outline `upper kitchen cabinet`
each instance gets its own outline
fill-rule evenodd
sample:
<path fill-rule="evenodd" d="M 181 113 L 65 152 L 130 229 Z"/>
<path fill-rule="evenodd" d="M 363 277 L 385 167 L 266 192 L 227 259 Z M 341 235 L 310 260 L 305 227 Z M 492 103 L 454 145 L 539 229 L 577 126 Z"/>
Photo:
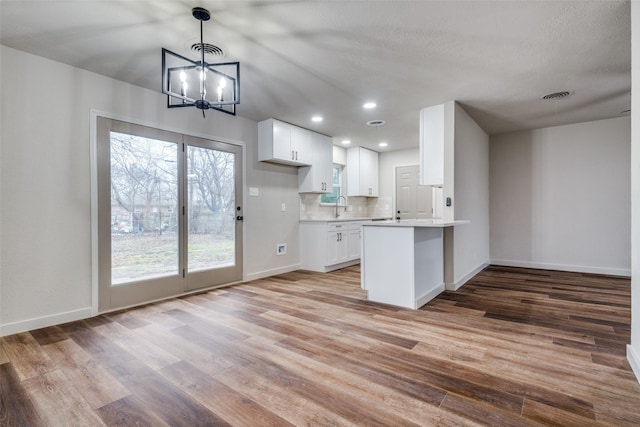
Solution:
<path fill-rule="evenodd" d="M 311 131 L 312 165 L 298 168 L 299 193 L 331 193 L 333 190 L 332 176 L 333 166 L 333 146 L 331 138 Z"/>
<path fill-rule="evenodd" d="M 258 130 L 259 160 L 296 166 L 310 166 L 312 163 L 312 145 L 311 138 L 312 132 L 274 119 L 269 119 L 258 123 Z"/>
<path fill-rule="evenodd" d="M 355 147 L 347 149 L 347 196 L 378 197 L 378 153 L 374 151 L 361 147 Z"/>
<path fill-rule="evenodd" d="M 420 185 L 429 185 L 442 186 L 444 182 L 444 165 L 445 161 L 444 157 L 445 137 L 445 108 L 444 104 L 434 106 L 421 109 L 420 114 Z"/>

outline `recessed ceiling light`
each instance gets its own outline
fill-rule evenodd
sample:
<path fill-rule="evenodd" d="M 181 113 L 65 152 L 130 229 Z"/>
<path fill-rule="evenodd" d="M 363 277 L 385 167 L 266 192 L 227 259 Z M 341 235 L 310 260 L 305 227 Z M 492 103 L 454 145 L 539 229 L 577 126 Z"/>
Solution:
<path fill-rule="evenodd" d="M 314 116 L 310 119 L 314 122 L 319 122 L 323 121 L 323 117 L 319 116 Z"/>
<path fill-rule="evenodd" d="M 363 108 L 368 109 L 372 109 L 376 107 L 376 103 L 374 102 L 368 102 L 364 104 L 363 103 Z"/>
<path fill-rule="evenodd" d="M 349 140 L 343 140 L 342 143 L 343 145 L 347 145 L 351 144 L 351 141 Z"/>
<path fill-rule="evenodd" d="M 377 145 L 379 145 L 379 147 L 387 147 L 388 145 L 388 143 L 386 142 L 381 142 Z"/>

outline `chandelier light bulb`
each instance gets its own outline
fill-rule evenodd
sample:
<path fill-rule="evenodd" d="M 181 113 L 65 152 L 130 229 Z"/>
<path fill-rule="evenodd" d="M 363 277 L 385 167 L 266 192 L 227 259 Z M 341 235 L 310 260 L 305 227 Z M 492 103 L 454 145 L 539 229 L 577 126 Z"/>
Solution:
<path fill-rule="evenodd" d="M 185 83 L 186 81 L 186 73 L 184 71 L 180 71 L 179 77 L 181 82 Z"/>
<path fill-rule="evenodd" d="M 219 87 L 221 88 L 225 88 L 227 84 L 226 79 L 223 77 L 221 77 L 219 81 Z"/>

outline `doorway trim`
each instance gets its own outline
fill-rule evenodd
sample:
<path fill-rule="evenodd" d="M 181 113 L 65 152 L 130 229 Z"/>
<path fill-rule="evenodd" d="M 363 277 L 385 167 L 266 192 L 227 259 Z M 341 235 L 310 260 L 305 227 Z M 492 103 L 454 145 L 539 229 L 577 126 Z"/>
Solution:
<path fill-rule="evenodd" d="M 242 177 L 242 206 L 246 205 L 247 192 L 245 191 L 246 175 L 246 143 L 244 142 L 188 130 L 163 124 L 133 118 L 92 108 L 90 112 L 90 183 L 91 205 L 91 316 L 112 311 L 120 310 L 126 307 L 100 312 L 99 307 L 98 232 L 98 136 L 97 126 L 98 117 L 126 122 L 131 124 L 149 127 L 164 131 L 178 133 L 188 136 L 216 141 L 234 145 L 241 147 Z M 183 292 L 180 296 L 220 287 L 218 286 Z M 244 255 L 247 251 L 243 251 L 242 260 L 243 270 L 241 275 L 243 281 L 247 279 L 244 267 L 245 263 Z M 243 230 L 242 237 L 242 248 L 246 247 L 246 234 Z M 145 302 L 149 303 L 175 297 L 171 296 Z M 228 285 L 239 282 L 234 282 L 223 285 Z"/>

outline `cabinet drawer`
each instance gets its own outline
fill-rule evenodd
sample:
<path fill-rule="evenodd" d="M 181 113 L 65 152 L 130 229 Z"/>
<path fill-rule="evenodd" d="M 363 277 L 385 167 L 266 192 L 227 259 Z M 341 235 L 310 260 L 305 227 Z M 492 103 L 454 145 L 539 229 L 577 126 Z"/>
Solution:
<path fill-rule="evenodd" d="M 327 223 L 327 230 L 328 232 L 337 231 L 345 231 L 349 229 L 349 224 L 346 222 L 330 222 L 332 223 Z"/>

